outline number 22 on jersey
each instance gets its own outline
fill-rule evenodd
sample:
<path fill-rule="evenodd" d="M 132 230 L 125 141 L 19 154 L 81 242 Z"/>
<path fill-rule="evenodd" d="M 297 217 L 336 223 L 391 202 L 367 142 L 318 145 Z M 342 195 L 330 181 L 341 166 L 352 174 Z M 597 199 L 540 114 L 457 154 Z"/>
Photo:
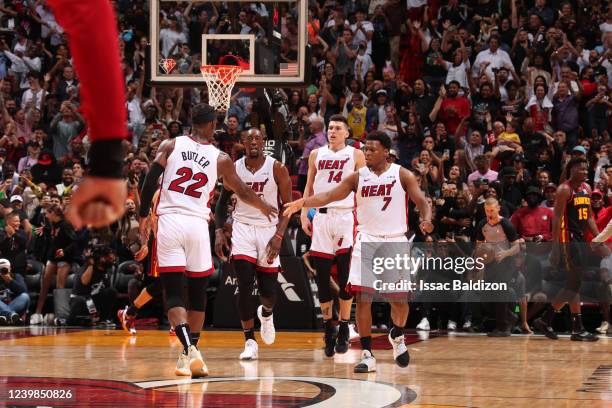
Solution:
<path fill-rule="evenodd" d="M 188 167 L 183 167 L 178 169 L 176 173 L 179 177 L 173 180 L 168 186 L 168 190 L 184 194 L 196 198 L 201 198 L 202 192 L 198 190 L 207 185 L 208 179 L 205 173 L 199 172 L 194 174 L 192 170 Z M 195 181 L 185 187 L 183 185 L 191 180 Z"/>

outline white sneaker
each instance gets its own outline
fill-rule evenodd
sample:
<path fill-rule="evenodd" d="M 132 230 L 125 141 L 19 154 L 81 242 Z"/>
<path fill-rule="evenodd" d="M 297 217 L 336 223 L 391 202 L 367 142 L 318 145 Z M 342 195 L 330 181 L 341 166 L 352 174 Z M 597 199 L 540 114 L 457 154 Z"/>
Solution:
<path fill-rule="evenodd" d="M 181 352 L 178 359 L 175 371 L 175 375 L 180 376 L 191 376 L 189 356 Z"/>
<path fill-rule="evenodd" d="M 447 326 L 447 330 L 450 331 L 456 331 L 457 327 L 457 325 L 455 321 L 449 320 Z"/>
<path fill-rule="evenodd" d="M 245 347 L 244 351 L 240 354 L 240 360 L 256 360 L 258 357 L 258 345 L 256 341 L 251 339 L 248 339 L 245 343 Z"/>
<path fill-rule="evenodd" d="M 362 358 L 360 362 L 354 367 L 354 373 L 367 373 L 376 371 L 376 359 L 372 356 L 371 352 L 367 350 L 362 350 Z"/>
<path fill-rule="evenodd" d="M 417 330 L 428 331 L 430 331 L 430 325 L 428 319 L 424 317 L 416 327 Z"/>
<path fill-rule="evenodd" d="M 602 322 L 599 328 L 596 329 L 596 331 L 602 334 L 606 334 L 608 330 L 610 327 L 609 323 L 606 321 L 602 321 Z"/>
<path fill-rule="evenodd" d="M 54 324 L 55 316 L 53 313 L 49 313 L 45 315 L 44 314 L 43 323 L 44 325 L 49 326 L 53 326 Z"/>
<path fill-rule="evenodd" d="M 34 313 L 30 318 L 30 325 L 41 325 L 43 322 L 43 318 L 42 314 Z"/>
<path fill-rule="evenodd" d="M 189 368 L 191 372 L 191 377 L 206 377 L 209 373 L 206 365 L 199 350 L 193 345 L 191 345 L 188 350 L 189 350 L 188 356 L 189 360 Z"/>
<path fill-rule="evenodd" d="M 470 320 L 468 320 L 464 322 L 463 327 L 462 325 L 463 330 L 467 330 L 471 329 L 472 324 Z"/>
<path fill-rule="evenodd" d="M 257 310 L 257 315 L 261 323 L 260 334 L 262 339 L 265 344 L 273 344 L 275 340 L 275 329 L 273 319 L 273 315 L 266 317 L 262 316 L 263 309 L 263 305 L 260 305 Z"/>
<path fill-rule="evenodd" d="M 389 341 L 393 348 L 393 356 L 398 366 L 402 367 L 407 367 L 409 363 L 410 357 L 406 346 L 404 340 L 404 335 L 399 336 L 395 338 L 391 338 L 391 332 L 388 336 Z"/>
<path fill-rule="evenodd" d="M 360 337 L 358 332 L 355 329 L 355 325 L 353 324 L 349 324 L 349 340 L 353 340 L 358 338 Z"/>

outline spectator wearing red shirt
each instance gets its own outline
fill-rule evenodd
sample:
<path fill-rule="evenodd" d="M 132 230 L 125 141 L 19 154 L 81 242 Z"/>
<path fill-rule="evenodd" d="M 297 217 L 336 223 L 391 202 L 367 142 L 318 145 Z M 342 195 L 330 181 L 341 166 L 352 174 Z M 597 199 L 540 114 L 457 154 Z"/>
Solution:
<path fill-rule="evenodd" d="M 512 215 L 511 220 L 521 238 L 528 242 L 552 241 L 552 228 L 553 212 L 548 208 L 539 206 L 543 198 L 539 188 L 535 186 L 530 186 L 526 192 L 526 199 L 528 206 L 520 208 Z"/>
<path fill-rule="evenodd" d="M 461 122 L 465 118 L 469 117 L 471 114 L 470 101 L 464 96 L 459 96 L 458 94 L 460 87 L 459 81 L 451 81 L 447 86 L 448 90 L 443 87 L 440 88 L 439 96 L 430 115 L 430 119 L 433 123 L 437 118 L 446 126 L 449 135 L 454 135 Z"/>

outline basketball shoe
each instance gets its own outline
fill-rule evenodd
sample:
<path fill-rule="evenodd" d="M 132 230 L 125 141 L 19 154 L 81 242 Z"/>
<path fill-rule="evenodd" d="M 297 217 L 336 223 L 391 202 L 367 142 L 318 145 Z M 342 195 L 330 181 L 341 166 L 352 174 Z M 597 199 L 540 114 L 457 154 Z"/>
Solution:
<path fill-rule="evenodd" d="M 189 350 L 188 356 L 189 360 L 189 368 L 191 372 L 192 377 L 206 377 L 209 373 L 207 367 L 199 350 L 193 345 L 191 345 L 188 350 Z"/>
<path fill-rule="evenodd" d="M 118 310 L 117 316 L 122 328 L 127 332 L 132 335 L 136 335 L 135 322 L 135 317 L 127 315 L 128 305 L 123 309 Z"/>
<path fill-rule="evenodd" d="M 367 373 L 376 371 L 376 360 L 373 356 L 369 350 L 362 350 L 362 358 L 360 362 L 354 367 L 354 373 Z"/>
<path fill-rule="evenodd" d="M 175 371 L 175 375 L 180 376 L 191 376 L 189 356 L 181 352 L 178 359 Z"/>
<path fill-rule="evenodd" d="M 256 341 L 251 339 L 248 339 L 245 343 L 245 347 L 244 351 L 240 354 L 240 360 L 256 360 L 258 357 L 258 345 Z"/>
<path fill-rule="evenodd" d="M 260 305 L 257 310 L 257 316 L 261 323 L 260 334 L 262 339 L 265 344 L 273 344 L 275 340 L 275 329 L 273 319 L 273 315 L 266 317 L 263 316 L 263 305 Z"/>
<path fill-rule="evenodd" d="M 390 332 L 388 336 L 389 341 L 393 348 L 393 356 L 395 360 L 397 365 L 403 368 L 408 366 L 410 358 L 409 353 L 404 341 L 404 334 L 397 337 L 393 338 Z"/>

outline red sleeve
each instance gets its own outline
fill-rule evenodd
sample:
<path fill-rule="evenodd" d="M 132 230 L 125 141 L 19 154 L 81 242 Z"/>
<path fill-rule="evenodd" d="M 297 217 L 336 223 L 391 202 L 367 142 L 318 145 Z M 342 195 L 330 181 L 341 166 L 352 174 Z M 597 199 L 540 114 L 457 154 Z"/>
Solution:
<path fill-rule="evenodd" d="M 521 213 L 520 210 L 518 210 L 511 216 L 510 220 L 521 237 L 522 237 L 521 221 L 520 216 Z"/>
<path fill-rule="evenodd" d="M 552 223 L 554 215 L 553 211 L 547 208 L 543 208 L 546 210 L 545 213 L 547 215 L 546 224 L 546 229 L 543 235 L 543 240 L 548 242 L 553 240 L 552 239 Z"/>
<path fill-rule="evenodd" d="M 462 108 L 460 114 L 459 112 L 460 119 L 465 118 L 470 116 L 471 114 L 470 102 L 467 98 L 463 97 L 462 100 L 463 103 L 461 105 Z"/>
<path fill-rule="evenodd" d="M 79 80 L 83 111 L 89 126 L 89 137 L 93 140 L 123 139 L 127 136 L 124 80 L 120 64 L 119 39 L 114 13 L 109 0 L 48 0 L 58 22 L 67 34 L 77 76 Z"/>

